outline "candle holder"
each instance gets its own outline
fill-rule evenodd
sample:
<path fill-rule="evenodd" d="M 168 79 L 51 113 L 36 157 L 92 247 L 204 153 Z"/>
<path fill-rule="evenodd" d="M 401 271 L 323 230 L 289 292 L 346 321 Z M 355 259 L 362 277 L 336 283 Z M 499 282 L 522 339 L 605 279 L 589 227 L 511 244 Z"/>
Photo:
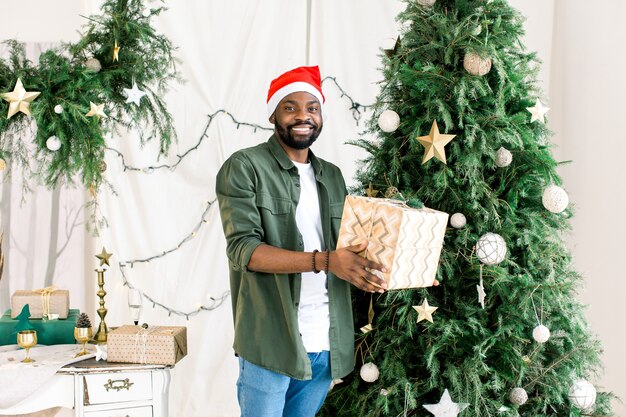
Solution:
<path fill-rule="evenodd" d="M 104 289 L 104 270 L 100 268 L 95 270 L 98 275 L 98 283 L 99 289 L 97 293 L 96 293 L 100 299 L 99 303 L 100 307 L 97 311 L 97 313 L 100 318 L 100 323 L 97 331 L 94 337 L 94 341 L 97 343 L 106 343 L 108 334 L 108 328 L 105 321 L 105 317 L 108 311 L 105 307 L 105 297 L 107 293 Z"/>
<path fill-rule="evenodd" d="M 18 332 L 17 339 L 18 345 L 26 350 L 26 357 L 20 362 L 27 363 L 31 363 L 36 361 L 34 359 L 30 358 L 29 353 L 31 347 L 36 346 L 37 342 L 37 334 L 35 330 L 24 330 Z"/>

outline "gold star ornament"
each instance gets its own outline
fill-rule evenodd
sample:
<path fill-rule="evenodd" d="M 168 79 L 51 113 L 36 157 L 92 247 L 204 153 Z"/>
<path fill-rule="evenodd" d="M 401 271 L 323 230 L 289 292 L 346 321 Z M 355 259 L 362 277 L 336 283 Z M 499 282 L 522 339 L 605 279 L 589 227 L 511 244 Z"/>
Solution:
<path fill-rule="evenodd" d="M 106 118 L 107 116 L 104 111 L 104 104 L 96 104 L 92 102 L 90 102 L 90 111 L 84 115 L 87 117 L 91 117 Z"/>
<path fill-rule="evenodd" d="M 422 164 L 435 157 L 446 164 L 445 146 L 457 135 L 440 134 L 436 120 L 434 120 L 430 131 L 429 135 L 419 137 L 418 140 L 425 148 Z"/>
<path fill-rule="evenodd" d="M 367 196 L 371 198 L 372 198 L 376 197 L 379 193 L 380 191 L 373 188 L 372 184 L 370 181 L 369 186 L 365 191 Z"/>
<path fill-rule="evenodd" d="M 114 43 L 114 44 L 112 61 L 115 62 L 119 60 L 119 50 L 122 48 L 118 46 L 117 41 L 116 39 Z"/>
<path fill-rule="evenodd" d="M 18 112 L 21 112 L 27 115 L 31 115 L 29 108 L 31 103 L 41 92 L 27 92 L 23 86 L 21 79 L 18 79 L 12 92 L 5 93 L 1 94 L 3 99 L 9 102 L 9 108 L 7 118 L 10 118 Z"/>
<path fill-rule="evenodd" d="M 112 253 L 107 253 L 105 248 L 103 246 L 101 253 L 94 256 L 100 260 L 100 266 L 102 266 L 105 264 L 109 266 L 110 266 L 109 260 L 112 255 Z"/>
<path fill-rule="evenodd" d="M 424 299 L 423 304 L 419 306 L 412 306 L 418 312 L 418 316 L 417 323 L 421 322 L 422 320 L 426 320 L 433 323 L 432 313 L 438 309 L 438 307 L 430 306 L 428 303 L 427 299 Z"/>

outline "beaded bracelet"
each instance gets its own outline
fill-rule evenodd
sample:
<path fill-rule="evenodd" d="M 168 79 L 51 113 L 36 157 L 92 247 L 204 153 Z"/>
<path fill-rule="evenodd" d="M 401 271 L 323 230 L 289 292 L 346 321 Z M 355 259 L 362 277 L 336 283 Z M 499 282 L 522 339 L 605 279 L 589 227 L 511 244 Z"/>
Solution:
<path fill-rule="evenodd" d="M 316 274 L 320 272 L 321 271 L 316 269 L 315 258 L 316 253 L 317 253 L 320 251 L 316 249 L 312 251 L 312 271 Z"/>
<path fill-rule="evenodd" d="M 326 252 L 325 261 L 324 271 L 327 275 L 329 271 L 329 262 L 330 250 L 327 249 L 325 252 Z"/>

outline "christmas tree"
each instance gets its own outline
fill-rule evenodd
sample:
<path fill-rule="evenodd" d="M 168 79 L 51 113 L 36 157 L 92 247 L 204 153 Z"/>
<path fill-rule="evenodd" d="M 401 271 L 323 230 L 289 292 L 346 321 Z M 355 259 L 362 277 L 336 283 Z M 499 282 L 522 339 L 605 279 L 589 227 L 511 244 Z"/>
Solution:
<path fill-rule="evenodd" d="M 382 140 L 353 142 L 370 152 L 359 171 L 355 193 L 402 198 L 415 207 L 422 205 L 451 214 L 437 271 L 438 287 L 398 290 L 372 296 L 373 321 L 359 333 L 355 358 L 357 370 L 330 391 L 322 416 L 551 416 L 610 415 L 610 394 L 597 393 L 591 383 L 600 366 L 600 346 L 592 336 L 575 293 L 583 278 L 573 269 L 564 238 L 571 212 L 550 148 L 550 133 L 545 124 L 546 100 L 537 84 L 538 60 L 522 45 L 523 17 L 503 0 L 410 0 L 399 18 L 404 30 L 394 48 L 383 55 L 383 81 L 368 132 Z M 367 313 L 371 295 L 356 294 L 357 330 L 368 322 Z"/>

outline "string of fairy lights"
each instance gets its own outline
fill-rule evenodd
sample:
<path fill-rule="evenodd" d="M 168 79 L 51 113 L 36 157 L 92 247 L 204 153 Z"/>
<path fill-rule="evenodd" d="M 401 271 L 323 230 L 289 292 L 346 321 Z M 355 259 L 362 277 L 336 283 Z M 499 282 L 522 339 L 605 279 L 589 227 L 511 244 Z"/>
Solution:
<path fill-rule="evenodd" d="M 176 155 L 176 161 L 170 165 L 166 163 L 141 167 L 137 167 L 127 163 L 124 154 L 115 148 L 107 147 L 106 149 L 114 153 L 120 158 L 124 171 L 138 172 L 150 174 L 158 170 L 167 170 L 174 171 L 185 158 L 200 148 L 204 140 L 209 139 L 208 130 L 217 117 L 221 115 L 227 116 L 237 128 L 244 127 L 252 128 L 255 133 L 259 130 L 271 132 L 273 128 L 260 125 L 255 123 L 239 121 L 233 114 L 224 109 L 220 109 L 207 116 L 208 120 L 199 138 L 194 145 L 182 153 Z M 349 110 L 352 112 L 352 117 L 358 126 L 364 112 L 374 106 L 372 105 L 363 105 L 353 99 L 344 89 L 339 83 L 335 77 L 327 76 L 322 81 L 322 83 L 328 82 L 332 82 L 340 92 L 340 98 L 344 98 L 348 100 L 350 104 Z"/>
<path fill-rule="evenodd" d="M 134 285 L 129 276 L 128 268 L 132 269 L 137 264 L 146 264 L 165 257 L 171 253 L 176 251 L 197 236 L 206 222 L 208 214 L 215 200 L 205 202 L 206 206 L 199 220 L 188 234 L 177 244 L 170 248 L 145 258 L 126 260 L 118 262 L 122 280 L 122 284 L 130 289 L 138 290 L 141 294 L 154 308 L 158 307 L 166 311 L 169 318 L 173 315 L 184 317 L 188 319 L 204 311 L 210 311 L 219 308 L 230 295 L 230 291 L 226 291 L 219 297 L 208 296 L 209 303 L 199 303 L 195 308 L 184 311 L 170 307 Z M 199 138 L 195 144 L 182 153 L 176 155 L 176 161 L 170 164 L 162 164 L 139 167 L 127 163 L 124 154 L 118 150 L 110 147 L 105 148 L 119 157 L 124 171 L 150 174 L 158 170 L 164 170 L 175 171 L 185 158 L 200 148 L 205 139 L 209 138 L 208 130 L 217 117 L 222 115 L 228 117 L 238 128 L 243 127 L 252 129 L 255 133 L 259 130 L 273 132 L 272 128 L 249 122 L 240 121 L 231 113 L 224 109 L 220 109 L 208 115 L 208 119 Z M 362 116 L 373 105 L 363 105 L 354 100 L 341 86 L 335 77 L 327 76 L 322 82 L 332 82 L 340 92 L 340 97 L 348 100 L 350 104 L 349 109 L 356 124 L 358 125 Z"/>

